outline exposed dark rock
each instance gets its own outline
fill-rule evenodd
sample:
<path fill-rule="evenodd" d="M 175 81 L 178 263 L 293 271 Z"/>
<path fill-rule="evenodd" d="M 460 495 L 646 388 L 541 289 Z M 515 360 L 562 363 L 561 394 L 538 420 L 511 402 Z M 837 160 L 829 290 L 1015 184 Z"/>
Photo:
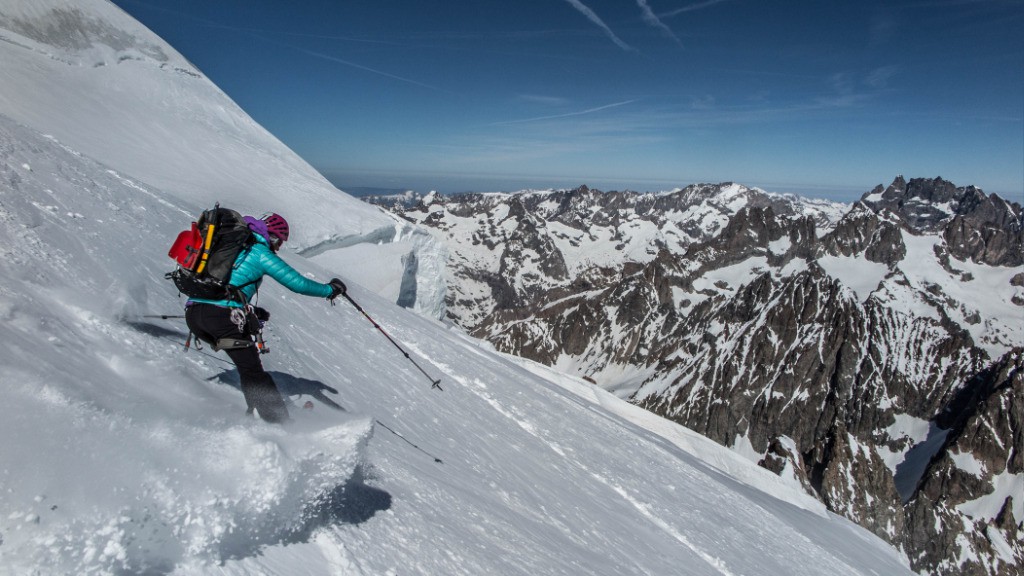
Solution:
<path fill-rule="evenodd" d="M 807 474 L 807 469 L 802 456 L 796 449 L 795 443 L 787 437 L 781 436 L 773 439 L 769 445 L 764 457 L 759 461 L 758 465 L 775 473 L 780 476 L 794 478 L 808 494 L 817 496 L 818 492 L 812 485 L 811 481 Z"/>
<path fill-rule="evenodd" d="M 911 552 L 912 566 L 917 570 L 938 574 L 1018 574 L 1024 563 L 1024 546 L 1013 511 L 1013 494 L 999 502 L 999 512 L 991 517 L 965 515 L 961 506 L 993 495 L 998 485 L 997 476 L 1024 474 L 1024 348 L 1010 352 L 990 367 L 982 371 L 951 401 L 939 420 L 940 424 L 953 427 L 943 449 L 932 461 L 913 498 L 906 504 L 908 529 L 905 545 Z M 1008 562 L 1007 552 L 1015 564 Z"/>
<path fill-rule="evenodd" d="M 892 543 L 897 543 L 904 533 L 904 514 L 892 475 L 876 452 L 868 445 L 864 445 L 848 432 L 842 424 L 837 424 L 830 434 L 820 441 L 813 451 L 810 465 L 815 471 L 811 480 L 822 500 L 830 510 L 846 517 L 869 529 L 880 537 Z"/>
<path fill-rule="evenodd" d="M 953 184 L 940 178 L 930 179 L 913 179 L 909 183 L 900 176 L 887 188 L 878 187 L 863 197 L 861 202 L 876 212 L 888 211 L 900 218 L 912 231 L 938 233 L 943 237 L 951 255 L 956 258 L 997 266 L 1019 266 L 1024 264 L 1024 248 L 1022 244 L 1024 224 L 1021 204 L 1008 202 L 994 195 L 987 196 L 979 189 L 973 186 L 958 188 Z"/>
<path fill-rule="evenodd" d="M 906 255 L 906 247 L 903 241 L 901 230 L 898 224 L 871 210 L 864 203 L 856 203 L 848 214 L 837 223 L 834 229 L 821 240 L 821 248 L 825 253 L 850 257 L 863 255 L 868 261 L 887 264 L 895 264 L 903 260 Z"/>
<path fill-rule="evenodd" d="M 1019 221 L 1014 226 L 1002 227 L 977 217 L 956 215 L 946 226 L 943 232 L 943 237 L 952 254 L 958 258 L 996 266 L 1019 266 L 1024 264 L 1024 252 L 1022 252 L 1022 227 Z"/>

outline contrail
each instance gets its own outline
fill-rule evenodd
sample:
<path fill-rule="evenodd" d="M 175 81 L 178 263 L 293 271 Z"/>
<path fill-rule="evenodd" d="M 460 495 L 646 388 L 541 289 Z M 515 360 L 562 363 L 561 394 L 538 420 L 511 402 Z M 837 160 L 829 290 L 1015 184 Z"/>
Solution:
<path fill-rule="evenodd" d="M 437 87 L 414 80 L 406 78 L 365 66 L 349 61 L 320 53 L 311 51 L 305 49 L 295 48 L 295 49 L 312 56 L 343 64 L 354 68 L 366 71 L 386 77 L 430 89 L 441 91 L 445 91 Z"/>
<path fill-rule="evenodd" d="M 672 17 L 685 12 L 695 11 L 715 5 L 729 0 L 708 0 L 701 2 L 670 11 L 661 15 L 663 17 Z"/>
<path fill-rule="evenodd" d="M 637 4 L 641 9 L 644 21 L 652 26 L 662 30 L 678 44 L 682 47 L 682 43 L 669 27 L 662 22 L 654 13 L 647 3 L 647 0 L 637 0 Z"/>
<path fill-rule="evenodd" d="M 489 124 L 493 126 L 525 123 L 544 120 L 554 119 L 584 115 L 593 113 L 608 109 L 625 105 L 635 102 L 635 99 L 624 101 L 605 105 L 580 111 L 554 115 L 545 116 L 516 120 L 498 122 Z"/>
<path fill-rule="evenodd" d="M 622 49 L 628 51 L 636 51 L 636 49 L 627 44 L 617 37 L 614 33 L 601 19 L 595 12 L 585 5 L 579 0 L 565 0 L 595 24 L 604 30 L 609 37 Z"/>

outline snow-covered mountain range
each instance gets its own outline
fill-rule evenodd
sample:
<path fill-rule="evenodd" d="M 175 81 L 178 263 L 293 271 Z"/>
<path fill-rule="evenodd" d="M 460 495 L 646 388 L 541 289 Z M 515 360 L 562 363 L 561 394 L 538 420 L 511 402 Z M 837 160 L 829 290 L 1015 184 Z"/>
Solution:
<path fill-rule="evenodd" d="M 0 5 L 0 342 L 0 389 L 4 397 L 0 434 L 0 574 L 403 574 L 687 574 L 910 574 L 908 558 L 872 533 L 834 514 L 786 480 L 696 434 L 580 380 L 499 352 L 459 330 L 424 317 L 441 312 L 444 245 L 422 230 L 333 189 L 316 172 L 257 125 L 172 48 L 105 0 L 1 0 Z M 217 201 L 250 214 L 273 210 L 288 217 L 296 234 L 284 257 L 304 274 L 322 280 L 338 274 L 350 282 L 350 293 L 445 389 L 438 392 L 352 307 L 297 296 L 267 282 L 259 303 L 271 311 L 266 364 L 295 403 L 293 423 L 281 428 L 246 419 L 232 366 L 210 350 L 182 352 L 181 300 L 164 275 L 170 242 L 202 210 Z M 348 411 L 300 407 L 325 394 Z M 399 299 L 422 314 L 394 305 Z"/>
<path fill-rule="evenodd" d="M 498 348 L 586 378 L 628 400 L 701 433 L 794 480 L 830 507 L 907 551 L 915 569 L 941 574 L 1012 573 L 1024 563 L 1021 522 L 1024 517 L 1024 419 L 1021 415 L 1024 369 L 1024 258 L 1021 205 L 940 179 L 896 179 L 849 206 L 769 193 L 735 184 L 697 185 L 665 193 L 601 192 L 589 189 L 417 197 L 413 195 L 369 199 L 416 224 L 432 228 L 450 252 L 447 318 Z"/>

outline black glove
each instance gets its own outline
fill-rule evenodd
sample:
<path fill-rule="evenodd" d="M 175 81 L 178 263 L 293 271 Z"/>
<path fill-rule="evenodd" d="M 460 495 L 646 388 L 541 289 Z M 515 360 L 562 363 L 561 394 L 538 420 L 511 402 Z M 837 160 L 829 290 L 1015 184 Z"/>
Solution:
<path fill-rule="evenodd" d="M 263 308 L 256 306 L 258 307 L 254 307 L 253 312 L 256 317 L 259 321 L 264 323 L 269 321 L 270 315 L 269 311 Z"/>
<path fill-rule="evenodd" d="M 341 280 L 337 278 L 332 278 L 329 283 L 332 289 L 332 293 L 328 297 L 328 299 L 333 301 L 335 298 L 341 295 L 345 295 L 347 291 L 346 285 Z"/>

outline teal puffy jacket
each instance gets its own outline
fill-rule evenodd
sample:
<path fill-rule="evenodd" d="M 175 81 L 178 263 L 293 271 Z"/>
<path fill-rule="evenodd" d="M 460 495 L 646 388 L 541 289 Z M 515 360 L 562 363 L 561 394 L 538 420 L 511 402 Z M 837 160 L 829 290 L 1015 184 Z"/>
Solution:
<path fill-rule="evenodd" d="M 303 276 L 273 252 L 264 238 L 259 234 L 254 233 L 255 243 L 237 257 L 232 269 L 229 285 L 235 287 L 244 286 L 241 290 L 247 304 L 261 285 L 263 275 L 268 275 L 282 285 L 296 293 L 310 296 L 329 297 L 333 291 L 330 285 L 317 282 Z M 207 300 L 193 298 L 189 302 L 213 304 L 224 307 L 243 307 L 245 303 L 229 300 Z"/>

